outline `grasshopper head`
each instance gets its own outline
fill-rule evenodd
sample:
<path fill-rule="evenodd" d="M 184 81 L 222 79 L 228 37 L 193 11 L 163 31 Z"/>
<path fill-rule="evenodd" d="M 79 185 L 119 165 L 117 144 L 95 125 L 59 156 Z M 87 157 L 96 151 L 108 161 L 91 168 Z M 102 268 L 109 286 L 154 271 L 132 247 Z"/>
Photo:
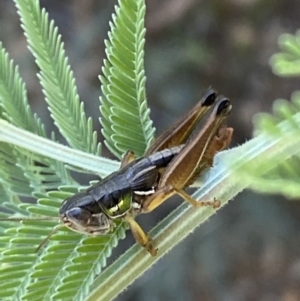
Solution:
<path fill-rule="evenodd" d="M 89 234 L 100 235 L 105 234 L 111 231 L 114 225 L 111 219 L 107 217 L 103 211 L 99 207 L 96 213 L 88 209 L 93 209 L 86 206 L 79 206 L 88 203 L 93 204 L 93 197 L 87 194 L 83 194 L 85 195 L 80 195 L 81 202 L 79 203 L 74 200 L 73 197 L 65 200 L 61 207 L 59 212 L 59 216 L 64 225 L 74 231 L 84 234 Z M 79 195 L 77 193 L 76 197 Z"/>

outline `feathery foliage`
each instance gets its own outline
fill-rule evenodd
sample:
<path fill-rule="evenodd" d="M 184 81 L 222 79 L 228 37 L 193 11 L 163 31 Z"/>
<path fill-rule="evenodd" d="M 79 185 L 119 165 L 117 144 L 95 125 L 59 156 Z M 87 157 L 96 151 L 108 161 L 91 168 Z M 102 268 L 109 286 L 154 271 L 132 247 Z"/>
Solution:
<path fill-rule="evenodd" d="M 106 50 L 107 58 L 102 69 L 103 74 L 100 78 L 102 85 L 101 109 L 102 117 L 100 120 L 103 128 L 102 132 L 106 140 L 106 144 L 110 151 L 119 158 L 128 150 L 134 150 L 137 156 L 142 156 L 145 150 L 150 144 L 153 138 L 154 130 L 149 115 L 149 110 L 146 104 L 144 61 L 144 55 L 145 31 L 144 24 L 145 6 L 144 1 L 139 1 L 127 0 L 125 1 L 119 1 L 120 7 L 116 7 L 116 14 L 113 15 L 113 21 L 110 25 L 109 40 L 106 40 Z"/>

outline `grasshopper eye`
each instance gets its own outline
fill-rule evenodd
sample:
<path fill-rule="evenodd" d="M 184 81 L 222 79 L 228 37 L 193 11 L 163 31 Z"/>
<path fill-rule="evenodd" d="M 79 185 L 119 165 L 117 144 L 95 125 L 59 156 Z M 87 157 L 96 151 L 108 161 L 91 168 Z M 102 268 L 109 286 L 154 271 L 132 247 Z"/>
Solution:
<path fill-rule="evenodd" d="M 215 101 L 217 97 L 217 93 L 213 89 L 209 89 L 205 94 L 203 98 L 203 102 L 202 105 L 205 106 L 209 107 L 209 106 L 213 105 L 213 104 Z"/>
<path fill-rule="evenodd" d="M 219 103 L 217 107 L 217 110 L 216 115 L 222 115 L 226 116 L 230 112 L 232 107 L 230 103 L 230 100 L 224 97 L 220 97 Z"/>
<path fill-rule="evenodd" d="M 91 212 L 85 209 L 78 207 L 74 207 L 74 208 L 67 210 L 61 217 L 62 222 L 69 228 L 74 231 L 84 234 L 94 234 L 99 235 L 107 233 L 112 230 L 113 224 L 109 218 L 103 213 L 92 214 Z"/>

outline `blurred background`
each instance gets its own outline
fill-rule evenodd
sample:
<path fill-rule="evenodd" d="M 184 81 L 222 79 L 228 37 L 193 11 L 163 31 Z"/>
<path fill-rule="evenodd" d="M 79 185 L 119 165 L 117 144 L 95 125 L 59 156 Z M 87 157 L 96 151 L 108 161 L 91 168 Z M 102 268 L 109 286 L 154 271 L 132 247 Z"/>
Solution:
<path fill-rule="evenodd" d="M 147 0 L 145 65 L 147 78 L 147 96 L 152 118 L 159 133 L 195 104 L 207 87 L 211 85 L 217 90 L 231 99 L 234 107 L 228 122 L 235 130 L 232 146 L 241 144 L 252 136 L 252 116 L 259 111 L 271 111 L 272 103 L 276 98 L 290 98 L 291 92 L 299 89 L 299 79 L 279 78 L 272 74 L 269 62 L 270 56 L 278 51 L 277 40 L 280 33 L 295 33 L 300 27 L 300 9 L 298 0 L 229 0 L 225 1 L 177 0 Z M 300 301 L 300 205 L 295 201 L 289 201 L 280 196 L 265 196 L 246 191 L 238 196 L 161 260 L 149 271 L 117 298 L 123 301 L 171 300 L 176 301 L 216 300 L 227 301 L 259 300 L 266 301 Z M 42 0 L 41 5 L 46 8 L 60 29 L 75 77 L 81 98 L 85 102 L 86 114 L 94 118 L 94 124 L 101 138 L 98 116 L 100 85 L 98 78 L 104 56 L 104 40 L 107 36 L 108 25 L 116 0 L 87 0 L 83 1 L 67 0 Z M 11 56 L 20 67 L 20 72 L 27 85 L 29 100 L 33 108 L 46 124 L 48 132 L 52 131 L 52 125 L 36 75 L 38 70 L 27 47 L 12 0 L 0 0 L 0 39 Z M 148 231 L 181 201 L 168 201 L 153 213 L 139 217 L 140 222 Z M 130 246 L 133 240 L 129 231 L 127 237 L 115 251 L 112 260 Z M 104 156 L 112 156 L 105 149 Z"/>

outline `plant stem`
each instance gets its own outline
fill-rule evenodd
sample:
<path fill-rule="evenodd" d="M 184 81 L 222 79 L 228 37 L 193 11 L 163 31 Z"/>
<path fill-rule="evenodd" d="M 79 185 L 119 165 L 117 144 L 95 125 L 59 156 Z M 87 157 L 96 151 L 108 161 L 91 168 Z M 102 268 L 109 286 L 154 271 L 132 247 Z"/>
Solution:
<path fill-rule="evenodd" d="M 60 144 L 48 139 L 36 135 L 32 133 L 16 127 L 4 120 L 0 119 L 0 141 L 6 142 L 44 156 L 90 171 L 98 174 L 104 177 L 118 169 L 120 165 L 119 162 L 102 157 L 95 156 Z"/>

